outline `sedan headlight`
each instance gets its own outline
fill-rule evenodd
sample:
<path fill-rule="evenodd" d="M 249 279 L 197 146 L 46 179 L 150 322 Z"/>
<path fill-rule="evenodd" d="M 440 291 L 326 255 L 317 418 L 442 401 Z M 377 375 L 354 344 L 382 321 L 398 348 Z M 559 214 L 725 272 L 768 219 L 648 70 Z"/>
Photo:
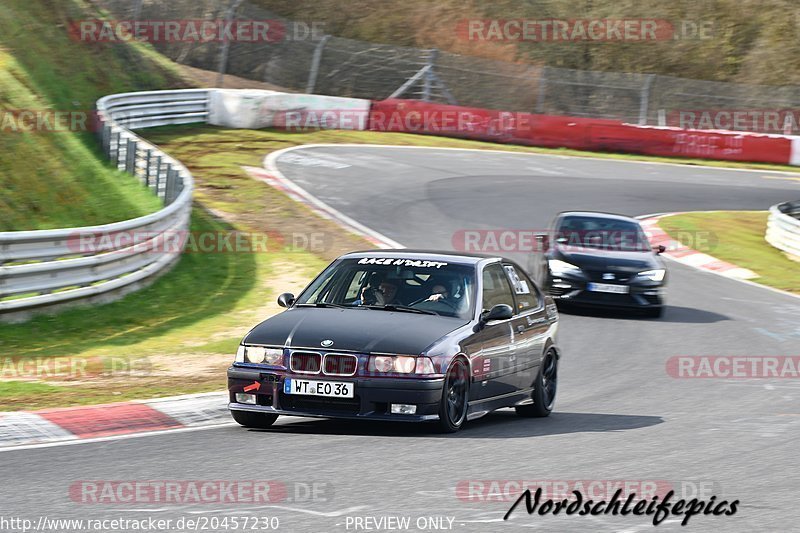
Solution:
<path fill-rule="evenodd" d="M 243 346 L 244 350 L 244 361 L 249 363 L 258 364 L 278 365 L 282 362 L 283 350 L 279 348 L 270 348 L 259 346 Z"/>
<path fill-rule="evenodd" d="M 399 356 L 372 356 L 369 360 L 368 370 L 372 372 L 386 373 L 390 372 L 408 374 L 414 373 L 419 374 L 430 374 L 434 373 L 434 368 L 432 360 L 427 357 Z"/>
<path fill-rule="evenodd" d="M 652 270 L 644 271 L 638 274 L 638 277 L 652 281 L 659 282 L 663 281 L 665 277 L 666 271 L 665 269 L 656 269 Z"/>
<path fill-rule="evenodd" d="M 556 259 L 552 259 L 548 261 L 550 271 L 552 275 L 557 277 L 569 273 L 575 273 L 580 272 L 580 268 L 572 264 Z"/>

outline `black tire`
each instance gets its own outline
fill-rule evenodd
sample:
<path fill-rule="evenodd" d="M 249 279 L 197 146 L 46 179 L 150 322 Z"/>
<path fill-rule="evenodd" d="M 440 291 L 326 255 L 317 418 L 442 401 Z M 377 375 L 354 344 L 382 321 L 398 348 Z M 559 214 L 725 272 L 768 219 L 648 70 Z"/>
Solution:
<path fill-rule="evenodd" d="M 553 409 L 555 402 L 557 389 L 558 367 L 558 358 L 556 352 L 551 348 L 547 352 L 543 360 L 536 378 L 532 395 L 533 403 L 515 407 L 516 412 L 519 416 L 526 417 L 545 417 L 549 416 Z"/>
<path fill-rule="evenodd" d="M 270 427 L 275 422 L 279 415 L 275 414 L 244 411 L 232 410 L 231 414 L 234 420 L 243 427 L 260 429 L 264 429 Z"/>
<path fill-rule="evenodd" d="M 662 306 L 648 309 L 644 310 L 644 316 L 648 318 L 659 318 L 663 316 L 664 312 L 664 307 Z"/>
<path fill-rule="evenodd" d="M 467 362 L 459 357 L 451 364 L 444 382 L 439 411 L 439 429 L 445 433 L 453 433 L 458 431 L 466 420 L 467 416 L 469 384 L 469 371 Z"/>

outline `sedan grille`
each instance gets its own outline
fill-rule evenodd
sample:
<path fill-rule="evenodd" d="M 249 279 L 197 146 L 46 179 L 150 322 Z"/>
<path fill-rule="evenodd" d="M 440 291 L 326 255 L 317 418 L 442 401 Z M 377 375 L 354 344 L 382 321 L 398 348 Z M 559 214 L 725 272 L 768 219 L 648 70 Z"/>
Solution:
<path fill-rule="evenodd" d="M 339 354 L 326 354 L 324 360 L 324 368 L 323 372 L 327 375 L 348 376 L 354 375 L 356 373 L 358 366 L 358 359 L 355 355 Z"/>
<path fill-rule="evenodd" d="M 311 352 L 292 352 L 290 359 L 290 368 L 293 372 L 311 374 L 319 374 L 321 367 L 321 362 L 322 358 L 319 353 Z"/>

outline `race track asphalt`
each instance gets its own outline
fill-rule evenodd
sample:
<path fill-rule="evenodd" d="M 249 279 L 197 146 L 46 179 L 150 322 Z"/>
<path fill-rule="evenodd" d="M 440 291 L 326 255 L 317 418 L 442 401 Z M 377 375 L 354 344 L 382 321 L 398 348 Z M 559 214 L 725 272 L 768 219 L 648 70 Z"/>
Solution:
<path fill-rule="evenodd" d="M 282 531 L 371 531 L 356 525 L 355 517 L 408 516 L 414 532 L 419 517 L 453 517 L 452 531 L 646 531 L 653 528 L 650 517 L 527 516 L 520 507 L 508 522 L 501 520 L 511 502 L 464 501 L 456 496 L 455 488 L 476 480 L 626 480 L 674 487 L 678 496 L 741 500 L 735 517 L 694 516 L 685 529 L 671 516 L 657 531 L 797 531 L 796 491 L 800 481 L 796 443 L 800 433 L 800 382 L 796 379 L 674 379 L 666 373 L 666 360 L 675 355 L 800 355 L 800 300 L 670 262 L 669 307 L 661 320 L 606 313 L 561 314 L 560 345 L 564 349 L 556 410 L 548 419 L 521 419 L 507 409 L 470 423 L 457 435 L 441 436 L 419 426 L 283 418 L 268 432 L 231 427 L 0 453 L 2 516 L 33 518 L 167 518 L 213 516 L 279 516 Z M 631 215 L 712 209 L 765 209 L 778 202 L 800 197 L 800 183 L 778 173 L 549 156 L 403 148 L 332 146 L 292 150 L 277 161 L 285 176 L 337 210 L 408 247 L 451 249 L 455 232 L 465 229 L 544 229 L 554 214 L 567 209 L 607 210 Z M 78 480 L 155 480 L 208 480 L 269 479 L 302 484 L 321 483 L 325 490 L 312 503 L 294 495 L 276 506 L 237 504 L 84 504 L 71 501 L 68 488 Z"/>

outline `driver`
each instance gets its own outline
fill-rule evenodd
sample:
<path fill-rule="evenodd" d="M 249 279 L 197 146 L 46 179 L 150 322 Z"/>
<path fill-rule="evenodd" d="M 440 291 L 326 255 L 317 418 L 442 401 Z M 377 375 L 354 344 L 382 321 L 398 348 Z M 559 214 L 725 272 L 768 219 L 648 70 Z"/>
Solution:
<path fill-rule="evenodd" d="M 393 303 L 398 289 L 397 285 L 385 280 L 381 280 L 379 275 L 373 274 L 367 286 L 363 288 L 359 299 L 353 302 L 353 305 L 384 305 Z"/>
<path fill-rule="evenodd" d="M 440 301 L 444 301 L 448 300 L 449 293 L 444 285 L 440 284 L 435 284 L 432 289 L 432 294 L 424 301 L 429 301 L 433 302 Z"/>

